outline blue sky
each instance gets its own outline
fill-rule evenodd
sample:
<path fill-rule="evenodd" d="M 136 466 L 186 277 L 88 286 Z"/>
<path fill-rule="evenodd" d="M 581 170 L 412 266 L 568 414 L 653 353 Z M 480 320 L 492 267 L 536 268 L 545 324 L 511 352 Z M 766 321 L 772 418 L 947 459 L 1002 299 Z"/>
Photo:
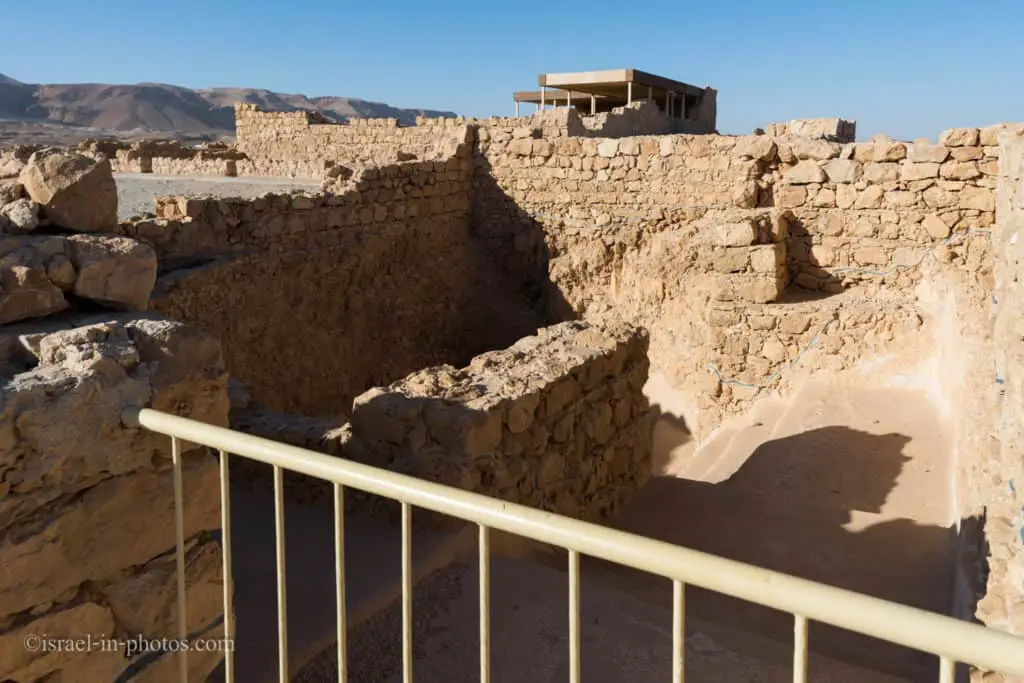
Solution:
<path fill-rule="evenodd" d="M 350 96 L 402 106 L 451 110 L 470 116 L 511 115 L 513 90 L 535 88 L 538 73 L 632 67 L 719 90 L 719 129 L 725 133 L 747 133 L 770 122 L 819 116 L 856 118 L 861 140 L 883 131 L 897 138 L 934 137 L 944 128 L 1024 120 L 1024 0 L 847 0 L 753 0 L 618 2 L 580 2 L 392 1 L 264 0 L 48 0 L 45 22 L 32 2 L 3 2 L 5 23 L 0 72 L 26 82 L 166 82 L 190 87 L 245 86 L 316 95 Z"/>

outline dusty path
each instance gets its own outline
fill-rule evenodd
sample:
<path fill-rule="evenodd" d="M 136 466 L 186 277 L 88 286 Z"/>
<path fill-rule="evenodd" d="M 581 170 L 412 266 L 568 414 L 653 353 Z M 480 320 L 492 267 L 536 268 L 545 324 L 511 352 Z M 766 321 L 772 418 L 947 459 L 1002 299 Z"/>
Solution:
<path fill-rule="evenodd" d="M 120 221 L 154 211 L 154 197 L 166 195 L 209 194 L 221 197 L 241 197 L 254 198 L 269 192 L 281 193 L 297 189 L 314 190 L 320 186 L 319 181 L 298 179 L 206 177 L 122 173 L 114 175 L 118 188 L 118 212 Z"/>
<path fill-rule="evenodd" d="M 694 452 L 684 447 L 662 457 L 665 475 L 655 477 L 617 522 L 621 528 L 707 552 L 940 613 L 949 613 L 952 590 L 952 469 L 948 435 L 923 396 L 914 393 L 816 381 L 788 402 L 770 398 Z M 870 661 L 879 668 L 912 677 L 934 665 L 930 657 L 817 624 L 811 631 L 811 648 L 855 661 Z M 694 589 L 688 604 L 689 614 L 788 641 L 792 633 L 791 616 Z M 606 566 L 593 567 L 622 588 L 655 601 L 670 600 L 670 588 L 637 573 Z"/>
<path fill-rule="evenodd" d="M 906 391 L 814 382 L 789 402 L 771 399 L 697 449 L 686 443 L 683 425 L 668 418 L 661 426 L 661 447 L 675 450 L 660 454 L 662 475 L 655 477 L 619 520 L 618 526 L 640 534 L 938 612 L 948 612 L 952 578 L 949 450 L 945 431 L 922 396 Z M 671 587 L 668 581 L 584 558 L 582 592 L 583 673 L 592 683 L 671 681 Z M 492 680 L 504 683 L 562 681 L 568 676 L 567 584 L 563 553 L 535 562 L 496 557 L 492 562 Z M 686 672 L 688 681 L 791 681 L 792 616 L 688 587 Z M 441 683 L 479 680 L 477 577 L 474 565 L 455 564 L 430 577 L 417 588 L 414 605 L 415 680 Z M 861 683 L 933 680 L 938 667 L 931 657 L 819 624 L 811 624 L 809 673 L 812 681 Z M 350 674 L 362 682 L 391 683 L 401 680 L 400 611 L 395 605 L 353 633 Z M 336 661 L 329 650 L 302 672 L 301 683 L 336 680 Z"/>

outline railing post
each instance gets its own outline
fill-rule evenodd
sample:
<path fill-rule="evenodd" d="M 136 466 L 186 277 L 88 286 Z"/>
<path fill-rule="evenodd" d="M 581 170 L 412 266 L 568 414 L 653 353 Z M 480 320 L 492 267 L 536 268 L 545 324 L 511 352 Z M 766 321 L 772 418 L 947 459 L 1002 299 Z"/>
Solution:
<path fill-rule="evenodd" d="M 808 626 L 806 617 L 798 614 L 794 614 L 794 644 L 793 667 L 793 679 L 794 683 L 806 683 L 807 677 L 807 646 Z"/>
<path fill-rule="evenodd" d="M 289 664 L 288 657 L 286 580 L 284 507 L 283 492 L 283 473 L 281 467 L 275 465 L 273 470 L 274 480 L 275 510 L 275 534 L 276 556 L 278 622 L 279 668 L 279 677 L 280 683 L 289 683 L 290 679 L 288 674 Z"/>
<path fill-rule="evenodd" d="M 336 596 L 337 622 L 337 643 L 338 677 L 339 683 L 347 683 L 347 631 L 345 561 L 344 510 L 343 489 L 342 484 L 334 483 L 335 530 Z"/>
<path fill-rule="evenodd" d="M 225 647 L 225 683 L 234 683 L 234 655 L 233 651 L 234 627 L 233 596 L 233 583 L 231 545 L 230 485 L 229 462 L 229 456 L 225 451 L 219 450 L 221 501 L 221 524 L 223 591 Z"/>
<path fill-rule="evenodd" d="M 174 498 L 175 544 L 177 591 L 177 633 L 179 642 L 184 642 L 187 637 L 186 586 L 184 544 L 183 486 L 182 477 L 182 464 L 181 443 L 179 439 L 171 436 Z M 187 648 L 181 647 L 178 651 L 178 675 L 180 683 L 187 683 L 188 679 Z"/>
<path fill-rule="evenodd" d="M 569 576 L 569 623 L 570 655 L 570 683 L 580 683 L 581 677 L 581 649 L 580 626 L 580 609 L 579 605 L 580 593 L 579 570 L 579 552 L 569 549 L 568 554 Z"/>
<path fill-rule="evenodd" d="M 685 609 L 684 584 L 679 581 L 673 581 L 673 660 L 672 679 L 673 683 L 684 683 L 685 649 Z"/>
<path fill-rule="evenodd" d="M 401 502 L 401 509 L 402 577 L 402 634 L 403 668 L 403 683 L 412 683 L 413 658 L 412 643 L 412 581 L 411 558 L 411 506 L 405 502 Z"/>
<path fill-rule="evenodd" d="M 480 639 L 480 683 L 490 683 L 490 589 L 489 544 L 489 528 L 483 525 L 479 525 L 479 579 Z"/>
<path fill-rule="evenodd" d="M 940 662 L 939 683 L 954 683 L 955 675 L 955 662 L 951 659 L 947 657 L 940 657 Z"/>

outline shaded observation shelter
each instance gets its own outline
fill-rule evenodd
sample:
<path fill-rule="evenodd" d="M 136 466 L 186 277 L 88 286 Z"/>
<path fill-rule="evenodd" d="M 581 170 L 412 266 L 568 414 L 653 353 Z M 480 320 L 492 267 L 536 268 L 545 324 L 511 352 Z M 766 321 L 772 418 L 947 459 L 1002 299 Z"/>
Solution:
<path fill-rule="evenodd" d="M 539 111 L 545 109 L 547 105 L 572 107 L 584 114 L 596 115 L 643 100 L 655 103 L 663 114 L 675 119 L 709 120 L 714 128 L 716 91 L 709 87 L 700 87 L 634 69 L 611 70 L 564 73 L 539 74 L 538 79 L 539 91 L 518 91 L 513 93 L 516 117 L 520 115 L 520 103 L 536 104 Z"/>

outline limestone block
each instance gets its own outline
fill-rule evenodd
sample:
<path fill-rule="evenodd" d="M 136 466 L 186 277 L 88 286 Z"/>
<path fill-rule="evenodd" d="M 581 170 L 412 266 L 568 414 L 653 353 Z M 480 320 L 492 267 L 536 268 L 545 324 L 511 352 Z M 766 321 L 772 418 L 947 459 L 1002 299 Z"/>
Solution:
<path fill-rule="evenodd" d="M 860 192 L 854 204 L 854 208 L 861 209 L 873 209 L 881 207 L 885 194 L 883 188 L 877 185 L 871 185 Z"/>
<path fill-rule="evenodd" d="M 773 138 L 769 136 L 750 135 L 738 138 L 736 144 L 734 151 L 738 156 L 755 159 L 763 161 L 771 161 L 776 157 L 777 151 L 777 147 Z"/>
<path fill-rule="evenodd" d="M 969 180 L 980 177 L 981 173 L 976 162 L 972 161 L 960 162 L 950 161 L 940 165 L 940 176 L 945 179 L 958 180 Z"/>
<path fill-rule="evenodd" d="M 6 204 L 22 198 L 24 195 L 24 187 L 21 183 L 14 181 L 0 181 L 0 207 Z"/>
<path fill-rule="evenodd" d="M 939 143 L 948 147 L 963 147 L 978 146 L 980 138 L 980 132 L 978 128 L 958 128 L 944 131 L 939 135 Z"/>
<path fill-rule="evenodd" d="M 0 154 L 0 179 L 8 179 L 17 178 L 25 166 L 25 162 L 15 157 L 4 154 Z"/>
<path fill-rule="evenodd" d="M 860 265 L 887 265 L 889 261 L 888 255 L 884 249 L 880 247 L 863 247 L 855 250 L 853 255 L 856 262 Z"/>
<path fill-rule="evenodd" d="M 728 223 L 720 225 L 715 225 L 710 228 L 710 240 L 713 245 L 721 247 L 737 247 L 753 245 L 757 238 L 757 227 L 751 220 L 742 222 Z"/>
<path fill-rule="evenodd" d="M 789 142 L 793 154 L 800 160 L 823 160 L 832 159 L 838 157 L 840 152 L 840 145 L 825 140 L 799 137 L 794 137 Z"/>
<path fill-rule="evenodd" d="M 781 294 L 786 284 L 785 276 L 773 274 L 740 274 L 721 276 L 715 280 L 715 290 L 712 294 L 713 298 L 719 301 L 743 301 L 755 303 L 766 303 L 776 300 Z M 738 323 L 738 315 L 733 311 L 712 310 L 709 314 L 709 324 L 718 327 L 722 327 Z"/>
<path fill-rule="evenodd" d="M 802 206 L 807 201 L 807 189 L 799 185 L 777 185 L 775 188 L 775 197 L 776 205 L 780 207 L 795 208 Z"/>
<path fill-rule="evenodd" d="M 24 264 L 5 259 L 0 260 L 0 324 L 6 324 L 31 318 L 41 317 L 60 312 L 68 307 L 61 289 L 49 279 L 45 265 L 39 262 Z"/>
<path fill-rule="evenodd" d="M 941 163 L 947 160 L 950 154 L 950 150 L 945 145 L 939 144 L 931 144 L 926 140 L 916 141 L 908 147 L 908 153 L 907 160 L 912 163 Z"/>
<path fill-rule="evenodd" d="M 830 182 L 837 183 L 851 183 L 855 182 L 859 179 L 861 171 L 861 165 L 857 162 L 847 159 L 830 159 L 824 168 Z"/>
<path fill-rule="evenodd" d="M 981 147 L 955 147 L 950 149 L 950 155 L 954 161 L 974 161 L 982 159 L 985 156 L 984 151 Z"/>
<path fill-rule="evenodd" d="M 979 187 L 967 186 L 961 191 L 959 201 L 959 207 L 962 209 L 970 209 L 984 211 L 995 211 L 995 194 L 991 189 Z"/>
<path fill-rule="evenodd" d="M 939 164 L 932 162 L 917 163 L 905 162 L 901 165 L 900 179 L 904 181 L 913 181 L 939 177 Z"/>
<path fill-rule="evenodd" d="M 786 259 L 786 255 L 785 242 L 773 244 L 756 246 L 749 248 L 750 267 L 755 273 L 764 274 L 776 274 L 785 267 Z"/>
<path fill-rule="evenodd" d="M 863 173 L 864 177 L 868 182 L 879 184 L 898 180 L 900 176 L 900 166 L 895 163 L 866 163 L 863 167 Z"/>
<path fill-rule="evenodd" d="M 36 152 L 32 155 L 19 177 L 29 198 L 41 205 L 47 218 L 52 224 L 71 230 L 82 232 L 115 232 L 117 225 L 117 190 L 109 162 L 105 160 L 100 161 L 81 155 L 49 149 Z"/>
<path fill-rule="evenodd" d="M 927 215 L 922 222 L 922 226 L 931 238 L 938 239 L 944 239 L 948 237 L 951 231 L 949 226 L 936 214 L 932 213 Z"/>
<path fill-rule="evenodd" d="M 949 191 L 937 186 L 933 186 L 924 191 L 923 195 L 923 199 L 926 205 L 932 208 L 946 208 L 956 206 L 958 202 L 958 196 L 953 192 Z"/>
<path fill-rule="evenodd" d="M 871 142 L 856 144 L 853 159 L 864 162 L 893 162 L 903 160 L 907 155 L 907 147 L 904 143 L 888 140 L 876 140 Z"/>
<path fill-rule="evenodd" d="M 72 259 L 77 271 L 74 287 L 75 295 L 115 308 L 130 310 L 144 310 L 148 308 L 150 294 L 156 282 L 157 270 L 156 254 L 148 245 L 129 238 L 103 235 L 73 235 L 68 238 Z"/>
<path fill-rule="evenodd" d="M 746 247 L 732 247 L 734 248 L 717 249 L 712 255 L 712 269 L 717 272 L 722 273 L 733 273 L 746 271 L 749 267 L 750 263 L 750 255 L 751 249 Z"/>
<path fill-rule="evenodd" d="M 27 199 L 21 198 L 9 203 L 0 208 L 0 232 L 5 232 L 11 234 L 23 234 L 33 232 L 39 225 L 39 205 Z"/>
<path fill-rule="evenodd" d="M 599 156 L 606 158 L 611 158 L 616 156 L 619 150 L 619 141 L 615 139 L 606 139 L 598 143 L 597 150 Z"/>
<path fill-rule="evenodd" d="M 825 171 L 814 160 L 804 160 L 798 162 L 795 166 L 787 170 L 784 174 L 785 181 L 791 184 L 798 185 L 802 185 L 825 182 L 827 178 Z"/>

